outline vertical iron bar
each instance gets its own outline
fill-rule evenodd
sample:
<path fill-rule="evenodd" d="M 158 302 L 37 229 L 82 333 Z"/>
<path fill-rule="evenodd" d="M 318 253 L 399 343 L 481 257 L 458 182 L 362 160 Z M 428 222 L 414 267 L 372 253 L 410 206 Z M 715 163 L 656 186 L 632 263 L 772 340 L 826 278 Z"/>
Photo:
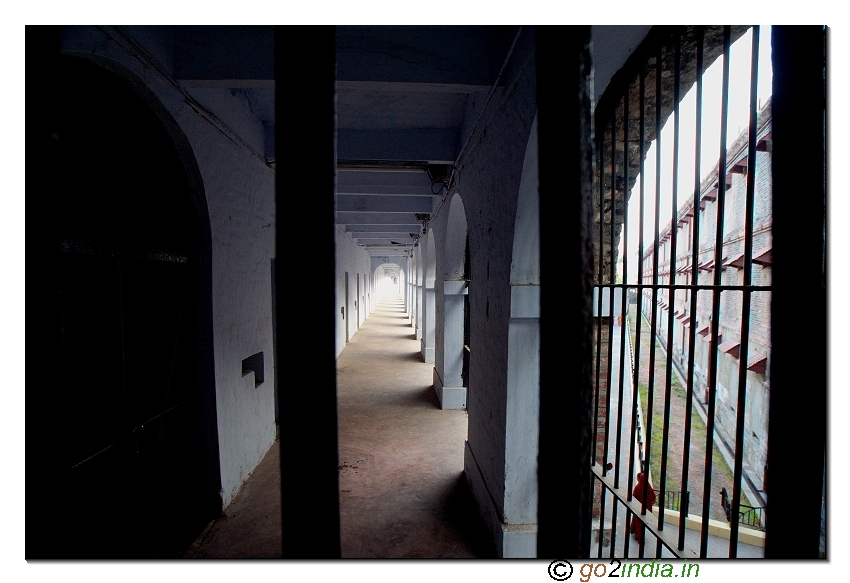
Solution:
<path fill-rule="evenodd" d="M 602 309 L 603 251 L 603 244 L 602 240 L 604 219 L 604 171 L 603 146 L 604 128 L 597 128 L 597 148 L 599 195 L 599 219 L 598 226 L 599 232 L 596 281 L 594 288 L 597 292 L 596 309 L 596 316 L 593 321 L 596 335 L 595 348 L 595 397 L 593 439 L 593 456 L 592 465 L 597 464 L 598 437 L 599 402 L 601 389 L 600 382 L 601 354 L 600 350 L 601 342 L 601 326 L 599 320 Z"/>
<path fill-rule="evenodd" d="M 617 497 L 611 494 L 612 500 L 612 509 L 611 522 L 612 520 L 611 536 L 609 541 L 610 553 L 609 557 L 614 559 L 614 554 L 616 542 L 616 531 L 618 512 L 618 505 L 619 503 Z"/>
<path fill-rule="evenodd" d="M 602 429 L 602 476 L 608 475 L 608 429 L 611 418 L 611 376 L 612 338 L 614 334 L 614 324 L 611 316 L 614 310 L 614 288 L 605 286 L 604 262 L 600 261 L 599 270 L 600 276 L 599 305 L 602 306 L 603 291 L 608 291 L 608 352 L 606 356 L 605 375 L 605 417 Z M 614 283 L 611 277 L 614 271 L 614 218 L 615 192 L 612 186 L 611 199 L 610 216 L 608 223 L 608 227 L 610 231 L 610 245 L 607 256 L 610 264 L 608 284 Z M 608 488 L 603 485 L 600 499 L 599 528 L 599 557 L 602 558 L 602 546 L 605 535 L 605 524 L 606 500 L 608 496 Z M 611 141 L 612 145 L 610 163 L 612 185 L 616 174 L 614 167 L 614 151 L 613 146 L 616 139 L 617 127 L 616 114 L 611 119 Z M 605 211 L 603 198 L 599 227 L 599 243 L 601 251 L 605 232 Z M 602 173 L 600 177 L 600 192 L 604 192 L 605 158 L 605 140 L 602 139 Z M 603 325 L 602 310 L 600 309 L 598 318 L 600 333 Z M 606 257 L 604 250 L 601 254 L 602 258 Z"/>
<path fill-rule="evenodd" d="M 632 416 L 629 455 L 627 500 L 631 500 L 634 484 L 634 473 L 639 399 L 640 350 L 641 346 L 640 337 L 641 329 L 643 298 L 643 287 L 636 289 L 635 334 L 634 357 L 632 396 Z M 639 284 L 643 284 L 644 272 L 644 247 L 645 171 L 645 76 L 642 71 L 639 75 L 639 153 L 641 168 L 639 175 L 639 233 L 638 270 L 637 279 Z M 627 557 L 631 538 L 627 536 L 624 546 L 625 551 Z M 627 530 L 630 524 L 631 512 L 627 512 Z M 637 456 L 640 460 L 640 451 Z"/>
<path fill-rule="evenodd" d="M 621 448 L 623 417 L 623 401 L 627 334 L 628 328 L 627 316 L 628 298 L 628 288 L 624 285 L 621 297 L 620 332 L 620 359 L 618 401 L 614 485 L 619 489 L 620 467 L 622 456 Z M 628 283 L 628 227 L 629 217 L 628 213 L 629 157 L 629 110 L 628 103 L 629 91 L 627 86 L 624 97 L 624 159 L 623 163 L 624 173 L 623 187 L 624 191 L 623 214 L 623 271 L 622 276 L 624 284 Z"/>
<path fill-rule="evenodd" d="M 632 393 L 632 419 L 629 454 L 628 491 L 627 496 L 630 501 L 634 482 L 635 450 L 636 438 L 638 429 L 637 424 L 638 419 L 639 393 L 640 351 L 641 346 L 640 337 L 644 288 L 639 286 L 636 290 L 636 297 L 635 324 L 636 330 L 633 349 L 634 353 L 633 361 L 635 365 L 632 371 L 633 380 Z M 641 72 L 639 82 L 639 153 L 641 168 L 639 175 L 639 215 L 638 270 L 637 279 L 639 284 L 644 284 L 644 240 L 643 242 L 645 195 L 645 174 L 644 170 L 645 160 L 645 77 Z"/>
<path fill-rule="evenodd" d="M 753 229 L 756 167 L 756 148 L 758 125 L 757 93 L 758 71 L 759 37 L 760 29 L 756 25 L 752 29 L 752 42 L 749 117 L 748 156 L 745 217 L 743 286 L 752 286 L 752 256 L 753 248 L 752 233 Z M 744 289 L 742 293 L 742 306 L 739 361 L 738 390 L 732 506 L 733 517 L 739 516 L 740 507 L 744 442 L 744 435 L 749 342 L 749 331 L 751 304 L 751 291 Z M 739 526 L 736 519 L 731 526 L 730 536 L 729 557 L 736 558 Z"/>
<path fill-rule="evenodd" d="M 614 310 L 614 303 L 615 287 L 608 288 L 609 294 L 608 330 L 607 379 L 605 407 L 605 418 L 602 474 L 607 476 L 607 468 L 609 457 L 610 422 L 611 418 L 610 403 L 612 387 L 613 369 Z M 609 284 L 616 284 L 615 228 L 616 218 L 616 161 L 616 141 L 617 135 L 616 108 L 611 121 L 611 201 L 609 225 L 610 229 L 610 259 Z M 616 519 L 616 500 L 612 493 L 613 506 L 612 517 L 612 536 L 615 531 Z M 602 503 L 601 528 L 604 524 L 605 502 L 607 494 L 607 488 L 603 488 Z"/>
<path fill-rule="evenodd" d="M 675 284 L 676 272 L 678 200 L 678 159 L 680 120 L 679 115 L 681 34 L 677 33 L 674 51 L 674 99 L 673 104 L 674 126 L 673 145 L 670 240 L 670 252 L 669 275 L 671 284 Z M 674 328 L 675 296 L 674 288 L 670 287 L 668 293 L 669 303 L 667 333 L 667 348 L 665 377 L 665 394 L 663 420 L 661 472 L 659 488 L 662 493 L 666 492 L 670 418 L 673 365 L 672 361 Z M 659 503 L 658 529 L 663 531 L 664 523 L 665 503 Z M 659 556 L 660 554 L 660 538 L 659 540 Z"/>
<path fill-rule="evenodd" d="M 601 463 L 603 474 L 605 470 L 605 460 L 597 460 L 599 436 L 599 409 L 601 394 L 601 349 L 602 333 L 601 315 L 602 311 L 604 248 L 603 244 L 604 222 L 604 141 L 605 128 L 598 132 L 597 148 L 599 164 L 599 221 L 598 225 L 599 235 L 597 283 L 595 287 L 597 291 L 596 316 L 593 321 L 596 328 L 596 369 L 594 429 L 593 456 L 593 464 Z M 605 488 L 601 481 L 595 480 L 600 486 L 600 506 L 597 556 L 602 557 L 602 534 L 603 528 Z"/>
<path fill-rule="evenodd" d="M 690 311 L 691 321 L 689 331 L 689 353 L 688 358 L 683 457 L 682 489 L 684 500 L 680 508 L 678 548 L 684 550 L 686 519 L 689 512 L 689 473 L 691 426 L 693 406 L 694 383 L 695 339 L 697 322 L 698 290 L 692 290 L 690 294 Z M 696 29 L 697 57 L 696 84 L 695 158 L 692 233 L 691 279 L 693 284 L 698 284 L 699 244 L 699 235 L 701 174 L 700 167 L 701 152 L 703 63 L 704 55 L 704 28 L 700 26 Z"/>
<path fill-rule="evenodd" d="M 596 482 L 600 488 L 600 512 L 598 533 L 597 540 L 598 545 L 597 554 L 597 558 L 602 558 L 603 554 L 602 547 L 603 547 L 604 531 L 605 500 L 606 496 L 607 488 L 601 480 L 595 477 Z"/>
<path fill-rule="evenodd" d="M 645 448 L 643 470 L 646 482 L 641 502 L 641 515 L 646 516 L 648 493 L 651 488 L 650 484 L 651 450 L 655 372 L 656 334 L 656 329 L 658 305 L 658 279 L 659 275 L 658 254 L 660 219 L 660 207 L 659 202 L 661 194 L 661 122 L 662 106 L 661 95 L 662 49 L 659 45 L 656 55 L 655 79 L 656 87 L 655 101 L 656 155 L 654 222 L 654 241 L 652 250 L 653 260 L 651 316 L 650 321 L 650 340 L 649 371 L 647 397 L 647 413 L 645 417 L 647 426 L 645 432 Z M 646 537 L 642 535 L 640 547 L 640 557 L 643 559 Z"/>
<path fill-rule="evenodd" d="M 708 409 L 706 427 L 706 446 L 705 473 L 703 497 L 703 515 L 702 519 L 700 557 L 707 557 L 708 533 L 711 496 L 713 442 L 718 360 L 718 351 L 717 340 L 719 335 L 721 290 L 716 289 L 712 291 L 712 349 L 709 358 L 709 372 L 710 376 Z M 726 188 L 726 153 L 729 77 L 730 33 L 730 27 L 726 25 L 723 34 L 723 60 L 720 132 L 720 158 L 718 164 L 718 181 L 714 273 L 714 286 L 720 286 L 722 272 L 725 192 Z"/>
<path fill-rule="evenodd" d="M 607 476 L 607 469 L 609 450 L 610 400 L 612 386 L 611 385 L 613 365 L 614 301 L 615 287 L 609 287 L 609 301 L 608 324 L 607 385 L 605 404 L 605 418 L 602 474 Z M 616 284 L 616 262 L 614 253 L 616 210 L 616 114 L 611 123 L 611 189 L 610 232 L 610 260 L 609 283 Z"/>
<path fill-rule="evenodd" d="M 619 489 L 620 467 L 622 456 L 621 448 L 622 440 L 624 379 L 625 371 L 625 349 L 628 326 L 627 315 L 627 289 L 626 285 L 622 288 L 620 316 L 620 349 L 618 379 L 618 403 L 617 412 L 614 471 L 614 486 Z M 627 269 L 628 241 L 628 202 L 629 194 L 628 190 L 629 180 L 628 166 L 629 162 L 629 130 L 628 109 L 629 85 L 627 85 L 623 96 L 623 126 L 624 144 L 623 167 L 624 171 L 623 188 L 624 197 L 623 206 L 623 268 L 622 279 L 624 284 L 628 283 Z M 616 546 L 617 503 L 615 500 L 615 511 L 612 517 L 612 525 L 611 558 L 614 558 L 614 550 Z M 628 544 L 628 531 L 626 530 L 624 541 L 624 549 Z"/>

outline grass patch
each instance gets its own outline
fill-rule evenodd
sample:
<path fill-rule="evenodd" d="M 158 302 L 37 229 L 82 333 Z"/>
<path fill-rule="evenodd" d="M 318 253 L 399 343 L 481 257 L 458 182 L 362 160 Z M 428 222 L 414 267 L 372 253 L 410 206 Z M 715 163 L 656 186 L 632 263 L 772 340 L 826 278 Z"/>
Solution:
<path fill-rule="evenodd" d="M 661 470 L 662 443 L 664 430 L 663 407 L 664 384 L 666 380 L 666 362 L 656 358 L 655 376 L 656 384 L 653 397 L 652 422 L 650 449 L 650 471 L 654 480 L 660 480 Z M 733 480 L 733 473 L 715 442 L 712 453 L 713 476 L 712 483 L 712 499 L 720 503 L 719 496 L 720 489 L 725 486 L 731 496 Z M 691 446 L 704 455 L 707 432 L 705 424 L 693 405 L 691 416 Z M 679 377 L 674 370 L 671 379 L 671 394 L 684 402 L 687 398 L 687 391 L 679 381 Z M 645 424 L 648 410 L 648 384 L 639 381 L 638 391 Z M 666 489 L 672 491 L 681 490 L 681 483 L 676 477 L 668 475 Z M 704 483 L 695 484 L 691 481 L 690 491 L 701 498 Z M 644 341 L 650 329 L 645 317 L 642 322 L 641 331 Z M 664 347 L 652 333 L 656 346 L 656 357 L 661 354 Z M 633 317 L 629 317 L 629 326 L 633 339 L 636 332 Z M 741 495 L 741 504 L 753 506 L 742 490 Z M 649 349 L 641 342 L 641 352 Z M 674 453 L 681 459 L 682 451 Z M 659 378 L 662 384 L 658 385 Z"/>

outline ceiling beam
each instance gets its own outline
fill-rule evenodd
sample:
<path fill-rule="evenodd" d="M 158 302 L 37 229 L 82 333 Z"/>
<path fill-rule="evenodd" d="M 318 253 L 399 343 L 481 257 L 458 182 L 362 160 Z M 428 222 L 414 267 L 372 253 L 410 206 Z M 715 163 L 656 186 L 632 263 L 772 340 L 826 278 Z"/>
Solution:
<path fill-rule="evenodd" d="M 337 175 L 337 183 L 336 190 L 338 194 L 391 195 L 406 195 L 433 196 L 431 189 L 431 181 L 423 170 L 403 170 L 349 169 L 339 169 Z"/>
<path fill-rule="evenodd" d="M 406 240 L 401 240 L 394 238 L 373 238 L 357 239 L 358 244 L 366 246 L 373 245 L 382 245 L 395 247 L 399 246 L 408 247 L 408 248 L 413 246 L 414 241 L 408 237 L 405 237 Z"/>
<path fill-rule="evenodd" d="M 359 91 L 380 92 L 421 93 L 464 94 L 488 92 L 492 85 L 428 82 L 430 83 L 418 82 L 368 81 L 354 81 L 336 80 L 336 91 Z"/>
<path fill-rule="evenodd" d="M 336 223 L 350 225 L 356 224 L 365 225 L 407 225 L 419 223 L 413 213 L 378 213 L 356 212 L 336 212 Z"/>
<path fill-rule="evenodd" d="M 337 194 L 336 208 L 337 212 L 371 212 L 394 213 L 431 213 L 433 205 L 431 199 L 419 196 L 383 196 L 349 195 Z"/>
<path fill-rule="evenodd" d="M 275 76 L 274 71 L 274 26 L 179 26 L 177 32 L 176 49 L 174 61 L 174 76 L 185 86 L 223 87 L 274 87 Z"/>
<path fill-rule="evenodd" d="M 418 223 L 401 223 L 392 225 L 380 224 L 345 224 L 345 231 L 353 234 L 363 232 L 400 232 L 417 233 L 421 232 L 422 225 Z"/>
<path fill-rule="evenodd" d="M 458 128 L 415 128 L 413 129 L 351 129 L 338 131 L 337 157 L 341 159 L 366 160 L 414 160 L 453 165 L 456 154 L 458 141 Z"/>
<path fill-rule="evenodd" d="M 492 85 L 513 35 L 509 27 L 485 26 L 337 26 L 337 48 L 338 80 L 353 81 L 436 83 L 470 85 Z"/>
<path fill-rule="evenodd" d="M 370 232 L 348 233 L 352 238 L 359 241 L 361 240 L 373 238 L 398 240 L 397 241 L 402 240 L 407 243 L 413 243 L 414 239 L 410 236 L 410 232 L 400 231 L 390 231 L 386 232 L 376 232 L 372 233 Z"/>
<path fill-rule="evenodd" d="M 374 246 L 372 247 L 366 247 L 367 253 L 371 256 L 383 256 L 408 257 L 408 249 L 401 247 Z"/>

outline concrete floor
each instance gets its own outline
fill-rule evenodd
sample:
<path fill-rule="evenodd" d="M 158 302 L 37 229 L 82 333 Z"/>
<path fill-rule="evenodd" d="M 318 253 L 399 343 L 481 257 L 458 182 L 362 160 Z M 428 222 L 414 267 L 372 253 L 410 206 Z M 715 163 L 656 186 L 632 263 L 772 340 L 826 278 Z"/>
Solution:
<path fill-rule="evenodd" d="M 495 552 L 463 476 L 463 448 L 467 433 L 466 411 L 441 411 L 432 387 L 432 364 L 424 363 L 400 297 L 383 300 L 344 349 L 337 362 L 339 437 L 339 470 L 342 558 L 495 558 Z M 278 558 L 281 554 L 279 449 L 276 442 L 220 518 L 210 525 L 186 553 L 185 558 Z"/>

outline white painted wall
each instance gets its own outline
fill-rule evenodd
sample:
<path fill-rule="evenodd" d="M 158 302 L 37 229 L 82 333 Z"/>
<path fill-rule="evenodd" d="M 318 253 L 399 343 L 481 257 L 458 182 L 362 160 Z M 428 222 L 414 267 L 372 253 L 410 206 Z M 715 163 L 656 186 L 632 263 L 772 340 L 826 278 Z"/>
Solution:
<path fill-rule="evenodd" d="M 336 226 L 335 231 L 336 265 L 334 310 L 335 316 L 335 358 L 339 357 L 346 344 L 346 325 L 348 318 L 352 318 L 349 330 L 350 338 L 354 336 L 369 312 L 370 300 L 374 297 L 375 291 L 371 286 L 364 284 L 364 279 L 369 282 L 372 276 L 371 257 L 362 248 L 358 247 L 341 226 Z M 340 310 L 346 305 L 345 290 L 345 272 L 349 273 L 349 284 L 348 303 L 350 313 L 346 313 L 344 320 Z M 360 323 L 356 319 L 355 300 L 361 305 L 360 314 Z M 359 273 L 361 283 L 360 298 L 357 298 L 357 279 Z"/>

